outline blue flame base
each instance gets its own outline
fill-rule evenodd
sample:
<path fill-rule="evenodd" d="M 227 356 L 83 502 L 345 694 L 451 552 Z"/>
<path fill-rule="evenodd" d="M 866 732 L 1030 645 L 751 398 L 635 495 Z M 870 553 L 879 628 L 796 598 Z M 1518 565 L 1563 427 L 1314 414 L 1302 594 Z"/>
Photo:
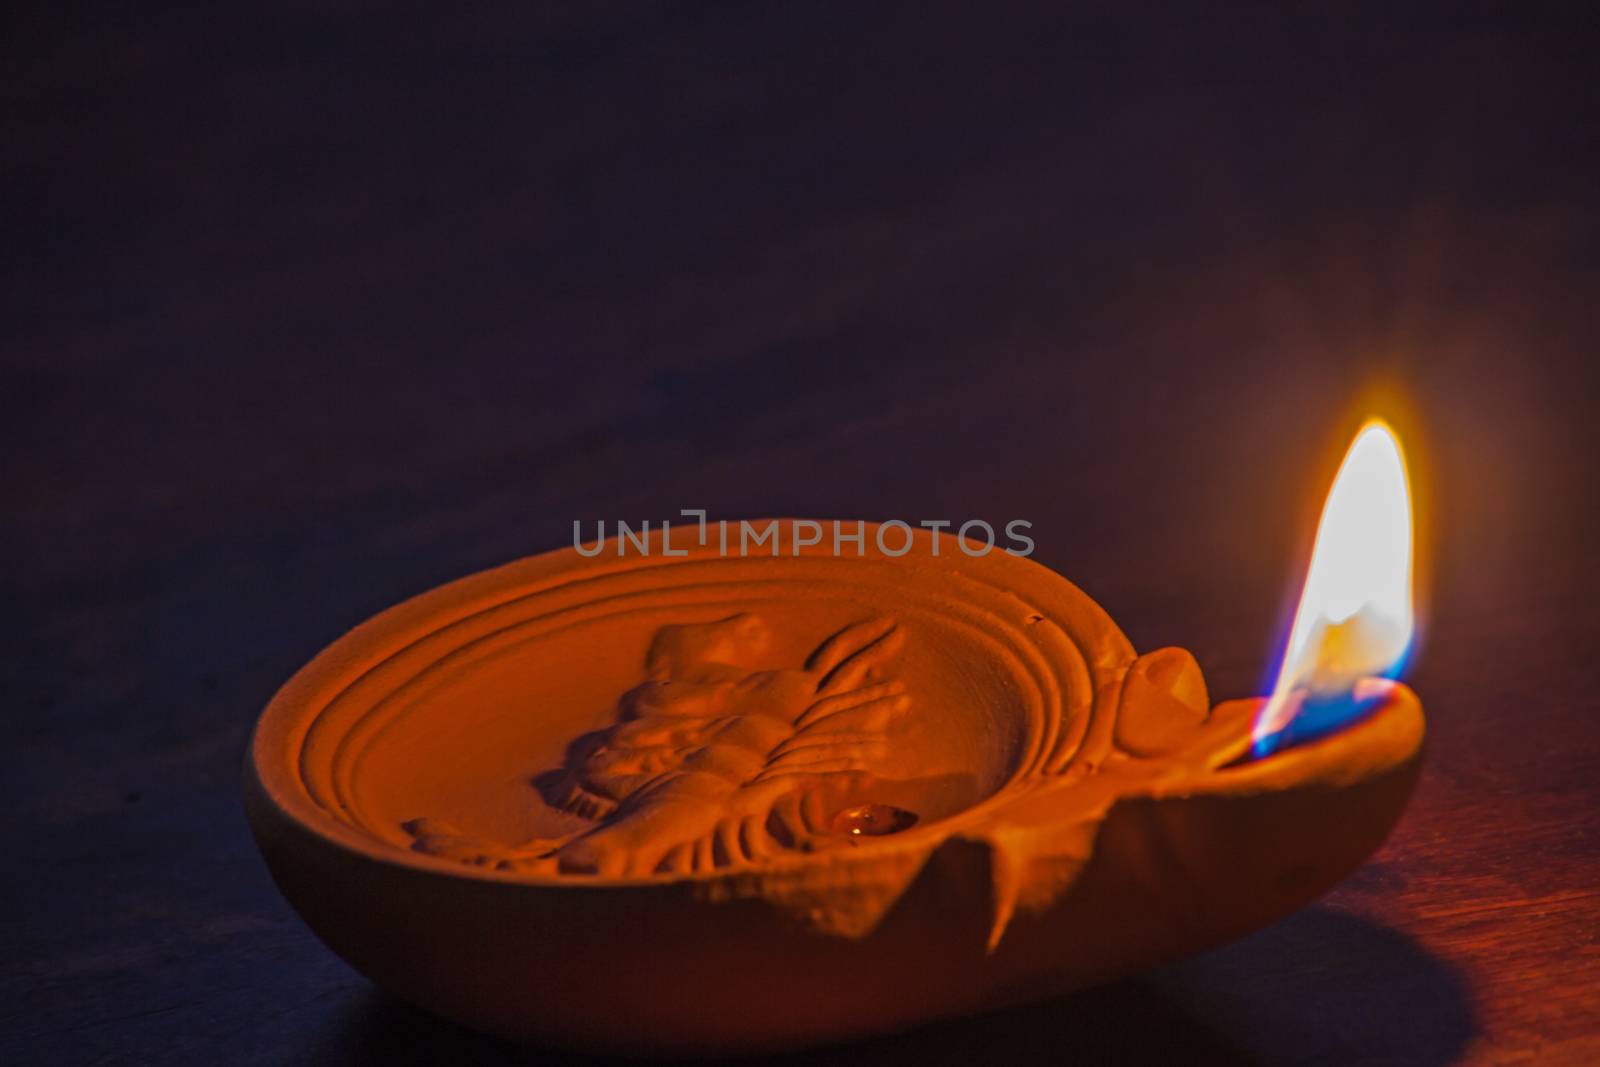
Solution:
<path fill-rule="evenodd" d="M 1287 748 L 1317 740 L 1335 733 L 1372 713 L 1383 701 L 1382 695 L 1358 698 L 1350 693 L 1327 697 L 1308 695 L 1300 704 L 1289 724 L 1282 729 L 1255 741 L 1246 760 L 1259 760 Z"/>

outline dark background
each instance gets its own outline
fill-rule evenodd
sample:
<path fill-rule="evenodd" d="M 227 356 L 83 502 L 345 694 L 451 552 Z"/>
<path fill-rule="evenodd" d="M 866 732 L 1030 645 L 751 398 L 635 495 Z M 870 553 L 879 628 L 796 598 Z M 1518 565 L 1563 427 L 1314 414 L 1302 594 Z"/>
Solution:
<path fill-rule="evenodd" d="M 0 799 L 0 1059 L 10 1063 L 539 1061 L 385 999 L 314 941 L 275 892 L 244 826 L 236 780 L 252 719 L 279 683 L 341 631 L 396 600 L 473 570 L 570 542 L 572 520 L 764 515 L 1032 520 L 1038 555 L 1098 597 L 1140 647 L 1192 647 L 1219 697 L 1259 692 L 1286 618 L 1331 466 L 1362 412 L 1380 403 L 1405 433 L 1421 499 L 1428 624 L 1411 679 L 1430 712 L 1430 765 L 1408 817 L 1378 857 L 1319 905 L 1234 946 L 1107 990 L 812 1057 L 870 1062 L 1600 1063 L 1600 700 L 1596 696 L 1596 308 L 1600 306 L 1600 158 L 1595 27 L 1580 19 L 1517 25 L 1479 5 L 1438 17 L 1403 4 L 1374 19 L 1155 11 L 1139 22 L 1053 6 L 577 4 L 448 17 L 292 3 L 252 15 L 118 6 L 6 16 L 1 187 L 6 709 Z"/>

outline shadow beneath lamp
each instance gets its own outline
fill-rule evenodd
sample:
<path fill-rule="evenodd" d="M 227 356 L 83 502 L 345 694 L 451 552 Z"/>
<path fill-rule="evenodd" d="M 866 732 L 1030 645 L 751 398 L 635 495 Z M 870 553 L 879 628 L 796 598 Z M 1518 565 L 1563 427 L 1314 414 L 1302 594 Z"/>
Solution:
<path fill-rule="evenodd" d="M 1317 906 L 1224 949 L 1129 980 L 986 1016 L 931 1025 L 905 1033 L 789 1054 L 727 1060 L 722 1063 L 790 1067 L 836 1063 L 968 1067 L 973 1063 L 1184 1064 L 1188 1065 L 1404 1063 L 1426 1067 L 1456 1062 L 1476 1030 L 1469 991 L 1460 973 L 1396 930 L 1347 913 Z M 374 991 L 309 1062 L 371 1064 L 588 1064 L 633 1063 L 510 1044 L 468 1031 Z"/>

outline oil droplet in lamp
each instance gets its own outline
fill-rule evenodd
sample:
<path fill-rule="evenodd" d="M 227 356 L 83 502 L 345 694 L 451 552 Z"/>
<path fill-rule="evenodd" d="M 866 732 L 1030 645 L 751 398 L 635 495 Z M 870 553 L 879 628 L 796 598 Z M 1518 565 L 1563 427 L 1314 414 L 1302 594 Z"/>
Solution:
<path fill-rule="evenodd" d="M 834 816 L 831 822 L 832 832 L 855 838 L 884 836 L 901 832 L 915 825 L 918 821 L 918 814 L 906 809 L 882 803 L 865 803 L 843 809 Z"/>

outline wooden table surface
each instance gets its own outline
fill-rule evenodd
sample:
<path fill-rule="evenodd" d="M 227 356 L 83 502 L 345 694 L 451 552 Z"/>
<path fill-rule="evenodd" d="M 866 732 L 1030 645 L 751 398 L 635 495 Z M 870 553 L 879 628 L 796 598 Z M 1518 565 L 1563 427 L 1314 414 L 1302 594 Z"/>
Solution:
<path fill-rule="evenodd" d="M 1284 624 L 1332 460 L 1366 406 L 1396 414 L 1417 466 L 1426 625 L 1410 678 L 1430 714 L 1427 774 L 1403 824 L 1373 861 L 1317 905 L 1242 942 L 1171 968 L 1061 1001 L 799 1058 L 868 1063 L 1600 1064 L 1600 715 L 1596 578 L 1600 151 L 1592 28 L 1506 26 L 1480 11 L 1429 24 L 1412 7 L 1374 21 L 1166 15 L 1138 25 L 1032 6 L 667 4 L 554 5 L 434 20 L 294 3 L 255 13 L 43 10 L 13 17 L 3 94 L 3 384 L 6 733 L 0 791 L 0 1062 L 16 1063 L 540 1062 L 558 1057 L 477 1037 L 384 997 L 319 945 L 278 896 L 246 831 L 236 786 L 248 730 L 273 689 L 325 643 L 386 604 L 472 570 L 570 542 L 572 520 L 765 515 L 1031 520 L 1039 558 L 1099 598 L 1139 647 L 1192 647 L 1219 697 L 1258 692 Z"/>

